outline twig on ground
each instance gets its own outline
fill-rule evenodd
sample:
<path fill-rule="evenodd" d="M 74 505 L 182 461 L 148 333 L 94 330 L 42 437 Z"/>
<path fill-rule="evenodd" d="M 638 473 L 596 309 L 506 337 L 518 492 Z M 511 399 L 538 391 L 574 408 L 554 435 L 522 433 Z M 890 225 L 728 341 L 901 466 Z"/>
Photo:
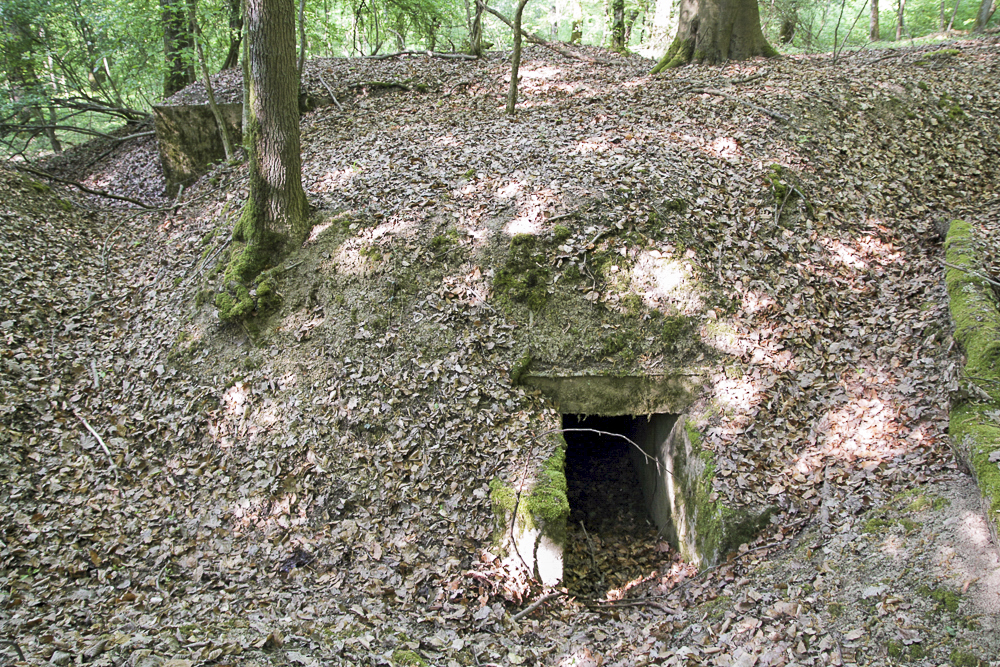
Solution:
<path fill-rule="evenodd" d="M 785 122 L 789 122 L 789 118 L 779 113 L 757 105 L 714 88 L 692 88 L 683 92 L 714 95 L 723 97 L 747 106 L 759 112 L 781 121 Z"/>
<path fill-rule="evenodd" d="M 579 213 L 579 210 L 575 210 L 569 212 L 554 216 L 547 219 L 546 222 L 552 223 L 564 219 L 576 217 Z"/>
<path fill-rule="evenodd" d="M 994 280 L 972 269 L 955 265 L 943 260 L 944 267 L 955 269 L 981 279 L 994 287 L 1000 288 L 1000 282 Z"/>
<path fill-rule="evenodd" d="M 14 165 L 16 169 L 49 179 L 54 181 L 73 186 L 89 194 L 126 202 L 134 204 L 142 208 L 155 211 L 155 207 L 133 198 L 111 194 L 107 192 L 95 190 L 79 183 L 65 179 L 60 178 L 43 171 L 21 165 Z"/>
<path fill-rule="evenodd" d="M 374 60 L 380 60 L 403 56 L 423 56 L 436 58 L 462 60 L 477 60 L 477 57 L 469 54 L 436 52 L 428 50 L 421 51 L 419 50 L 404 50 L 398 52 L 387 54 L 363 56 L 365 59 Z"/>
<path fill-rule="evenodd" d="M 118 468 L 112 456 L 110 451 L 100 435 L 79 413 L 74 412 L 73 414 L 81 421 L 86 428 L 96 439 L 107 456 L 112 469 L 114 471 L 116 484 L 118 480 Z"/>
<path fill-rule="evenodd" d="M 15 640 L 9 639 L 0 640 L 0 644 L 10 646 L 14 648 L 21 661 L 25 661 L 26 659 L 21 649 Z"/>
<path fill-rule="evenodd" d="M 510 618 L 514 621 L 517 621 L 530 614 L 540 606 L 550 600 L 562 596 L 567 595 L 567 593 L 560 591 L 552 591 L 542 596 L 533 603 L 523 610 L 517 613 Z"/>
<path fill-rule="evenodd" d="M 322 85 L 326 90 L 330 96 L 334 103 L 341 112 L 343 112 L 344 108 L 337 99 L 334 93 L 328 84 L 326 83 L 321 74 L 319 74 L 319 80 Z"/>
<path fill-rule="evenodd" d="M 606 609 L 641 606 L 648 606 L 656 608 L 667 614 L 677 614 L 681 611 L 667 606 L 650 599 L 641 598 L 630 600 L 606 601 L 599 600 L 594 601 L 594 606 L 589 608 L 599 611 Z"/>

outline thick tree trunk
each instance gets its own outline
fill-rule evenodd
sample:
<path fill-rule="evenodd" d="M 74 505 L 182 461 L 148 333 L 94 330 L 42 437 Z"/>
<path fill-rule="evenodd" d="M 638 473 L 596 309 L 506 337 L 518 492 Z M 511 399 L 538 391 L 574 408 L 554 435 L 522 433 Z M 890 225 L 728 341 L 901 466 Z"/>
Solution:
<path fill-rule="evenodd" d="M 625 50 L 625 25 L 624 16 L 625 4 L 624 0 L 612 0 L 612 24 L 611 31 L 612 35 L 611 46 L 611 50 L 617 52 L 621 52 Z"/>
<path fill-rule="evenodd" d="M 870 15 L 869 36 L 869 40 L 873 42 L 880 41 L 879 12 L 878 0 L 870 0 Z"/>
<path fill-rule="evenodd" d="M 996 9 L 994 2 L 996 0 L 981 0 L 980 6 L 973 29 L 973 33 L 982 33 L 985 29 L 988 23 Z"/>
<path fill-rule="evenodd" d="M 164 39 L 164 53 L 166 64 L 166 70 L 164 82 L 164 98 L 169 97 L 194 81 L 195 77 L 194 63 L 192 58 L 194 47 L 192 27 L 189 20 L 190 13 L 188 5 L 194 8 L 195 0 L 160 0 L 162 24 Z"/>
<path fill-rule="evenodd" d="M 673 43 L 651 73 L 654 74 L 664 69 L 681 66 L 692 62 L 713 64 L 731 60 L 744 60 L 759 56 L 772 57 L 779 55 L 768 43 L 762 34 L 757 0 L 681 0 L 678 27 Z"/>
<path fill-rule="evenodd" d="M 249 65 L 249 94 L 245 105 L 248 109 L 244 136 L 249 154 L 249 196 L 233 234 L 234 242 L 246 244 L 230 264 L 227 276 L 247 284 L 288 247 L 298 247 L 308 235 L 308 205 L 301 181 L 301 165 L 298 104 L 299 90 L 295 53 L 295 0 L 246 0 L 247 54 Z"/>

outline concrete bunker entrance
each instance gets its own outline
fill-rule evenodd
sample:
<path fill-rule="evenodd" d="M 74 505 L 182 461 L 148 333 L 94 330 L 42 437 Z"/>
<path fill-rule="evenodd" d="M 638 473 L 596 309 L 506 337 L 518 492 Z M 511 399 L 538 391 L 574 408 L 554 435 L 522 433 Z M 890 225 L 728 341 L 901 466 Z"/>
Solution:
<path fill-rule="evenodd" d="M 563 435 L 567 445 L 565 471 L 570 509 L 563 558 L 564 584 L 577 595 L 604 597 L 610 590 L 623 589 L 648 577 L 671 563 L 677 555 L 670 543 L 676 541 L 671 520 L 669 495 L 665 487 L 663 465 L 659 461 L 659 449 L 667 440 L 678 418 L 677 414 L 659 413 L 650 415 L 584 416 L 564 414 L 562 418 Z"/>

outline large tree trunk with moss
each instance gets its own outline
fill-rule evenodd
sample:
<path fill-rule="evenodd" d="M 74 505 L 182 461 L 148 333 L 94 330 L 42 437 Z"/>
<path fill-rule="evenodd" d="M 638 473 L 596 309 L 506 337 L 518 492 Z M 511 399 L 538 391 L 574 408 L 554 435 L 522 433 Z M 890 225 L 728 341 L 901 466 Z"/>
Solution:
<path fill-rule="evenodd" d="M 729 60 L 744 60 L 759 56 L 773 57 L 779 54 L 768 44 L 762 33 L 757 0 L 681 0 L 678 27 L 675 39 L 663 57 L 650 73 L 654 74 L 665 69 L 692 63 L 716 64 Z"/>
<path fill-rule="evenodd" d="M 248 94 L 245 107 L 248 111 L 244 135 L 249 154 L 249 197 L 234 231 L 233 255 L 226 278 L 249 286 L 259 273 L 275 263 L 284 251 L 301 245 L 308 234 L 308 204 L 302 187 L 298 105 L 299 87 L 295 55 L 295 0 L 246 0 L 247 52 L 249 76 Z"/>

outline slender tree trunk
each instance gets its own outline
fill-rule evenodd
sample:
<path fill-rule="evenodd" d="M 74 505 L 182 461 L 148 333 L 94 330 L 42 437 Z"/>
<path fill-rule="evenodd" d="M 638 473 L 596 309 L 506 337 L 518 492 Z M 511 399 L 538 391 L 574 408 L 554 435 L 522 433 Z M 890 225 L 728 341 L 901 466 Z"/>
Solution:
<path fill-rule="evenodd" d="M 221 69 L 224 70 L 231 69 L 239 66 L 242 38 L 243 40 L 243 22 L 242 5 L 241 0 L 228 0 L 229 14 L 229 46 L 226 58 Z"/>
<path fill-rule="evenodd" d="M 880 41 L 879 16 L 879 9 L 878 0 L 871 0 L 869 35 L 869 40 L 873 42 Z"/>
<path fill-rule="evenodd" d="M 169 97 L 194 81 L 195 75 L 192 56 L 193 49 L 192 28 L 190 24 L 187 4 L 194 5 L 194 0 L 160 0 L 161 12 L 164 40 L 164 52 L 166 63 L 166 71 L 164 83 L 164 97 Z"/>
<path fill-rule="evenodd" d="M 485 0 L 476 0 L 476 4 L 475 13 L 472 24 L 472 31 L 470 35 L 470 54 L 475 56 L 480 59 L 483 54 L 482 37 L 482 15 L 484 10 Z"/>
<path fill-rule="evenodd" d="M 895 40 L 899 41 L 902 37 L 904 26 L 904 16 L 906 0 L 897 0 L 897 4 L 898 8 L 897 13 L 896 35 Z"/>
<path fill-rule="evenodd" d="M 950 19 L 948 23 L 947 30 L 949 33 L 953 28 L 953 26 L 961 0 L 956 0 L 955 4 L 952 11 Z"/>
<path fill-rule="evenodd" d="M 625 28 L 624 13 L 625 5 L 624 0 L 612 0 L 612 22 L 611 31 L 612 35 L 611 44 L 611 50 L 617 52 L 621 52 L 625 50 Z"/>
<path fill-rule="evenodd" d="M 196 16 L 194 16 L 192 7 L 191 23 L 194 27 L 192 35 L 195 45 L 197 59 L 201 70 L 210 108 L 215 118 L 223 144 L 224 152 L 227 162 L 233 160 L 234 152 L 227 125 L 216 102 L 209 72 L 201 43 L 202 42 Z"/>
<path fill-rule="evenodd" d="M 672 44 L 651 73 L 693 62 L 713 64 L 731 60 L 744 60 L 759 56 L 772 57 L 779 55 L 767 42 L 762 33 L 757 0 L 681 0 L 677 32 Z"/>
<path fill-rule="evenodd" d="M 973 30 L 974 33 L 980 33 L 984 32 L 987 25 L 996 9 L 994 2 L 996 0 L 981 0 L 980 8 L 977 14 Z"/>
<path fill-rule="evenodd" d="M 49 141 L 53 153 L 62 153 L 62 148 L 54 127 L 55 121 L 47 123 L 43 108 L 34 101 L 41 97 L 46 97 L 42 82 L 38 79 L 34 64 L 32 50 L 32 33 L 30 25 L 21 22 L 16 19 L 6 21 L 0 13 L 0 55 L 7 70 L 11 101 L 21 105 L 21 111 L 27 119 L 32 119 Z M 54 117 L 54 111 L 49 107 L 49 114 Z M 27 98 L 22 102 L 20 98 Z"/>
<path fill-rule="evenodd" d="M 507 115 L 514 115 L 518 92 L 518 75 L 521 56 L 522 42 L 522 36 L 521 29 L 523 10 L 528 0 L 520 0 L 515 13 L 513 30 L 514 34 L 514 39 L 511 70 L 511 77 L 506 110 Z"/>
<path fill-rule="evenodd" d="M 305 0 L 299 0 L 298 17 L 299 41 L 299 56 L 297 68 L 298 76 L 301 78 L 303 71 L 307 45 L 306 41 L 305 26 Z"/>
<path fill-rule="evenodd" d="M 625 23 L 625 39 L 624 39 L 626 47 L 630 43 L 634 26 L 640 12 L 638 9 L 633 9 L 629 14 Z"/>
<path fill-rule="evenodd" d="M 234 232 L 234 254 L 226 276 L 247 284 L 289 247 L 298 247 L 309 233 L 307 200 L 302 187 L 298 104 L 299 88 L 295 55 L 295 0 L 246 0 L 247 56 L 249 67 L 249 94 L 245 102 L 248 112 L 244 134 L 249 156 L 249 196 Z"/>

